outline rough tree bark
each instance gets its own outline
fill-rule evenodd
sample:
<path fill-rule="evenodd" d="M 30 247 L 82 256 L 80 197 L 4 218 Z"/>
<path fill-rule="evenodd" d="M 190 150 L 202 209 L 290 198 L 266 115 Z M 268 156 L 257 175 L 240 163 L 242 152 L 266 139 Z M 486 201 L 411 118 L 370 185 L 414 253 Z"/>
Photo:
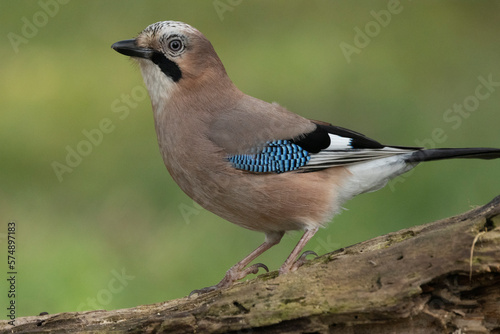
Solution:
<path fill-rule="evenodd" d="M 196 297 L 179 299 L 157 304 L 112 311 L 96 311 L 25 317 L 16 319 L 16 326 L 12 327 L 5 321 L 0 322 L 0 331 L 16 333 L 75 332 L 185 333 L 421 333 L 500 333 L 500 195 L 488 204 L 458 216 L 392 233 L 327 254 L 309 262 L 296 272 L 279 277 L 275 271 L 252 280 L 237 284 L 228 289 Z"/>

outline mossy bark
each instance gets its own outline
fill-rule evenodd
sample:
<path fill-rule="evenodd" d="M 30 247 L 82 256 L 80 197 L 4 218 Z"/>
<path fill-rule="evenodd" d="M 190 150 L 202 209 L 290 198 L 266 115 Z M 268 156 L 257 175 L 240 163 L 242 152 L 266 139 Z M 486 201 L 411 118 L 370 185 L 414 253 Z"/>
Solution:
<path fill-rule="evenodd" d="M 97 311 L 26 317 L 16 319 L 14 328 L 5 321 L 0 322 L 0 330 L 15 333 L 53 332 L 76 333 L 124 332 L 137 333 L 371 333 L 500 333 L 500 195 L 487 205 L 458 216 L 389 234 L 327 254 L 309 262 L 295 272 L 278 277 L 276 272 L 265 274 L 222 291 L 217 291 L 196 297 L 179 299 L 157 304 L 112 311 Z"/>

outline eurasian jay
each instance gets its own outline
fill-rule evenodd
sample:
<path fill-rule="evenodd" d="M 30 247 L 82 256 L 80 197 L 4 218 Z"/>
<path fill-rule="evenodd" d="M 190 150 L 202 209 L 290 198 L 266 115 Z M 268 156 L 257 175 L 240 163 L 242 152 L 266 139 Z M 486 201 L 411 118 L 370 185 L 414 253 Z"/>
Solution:
<path fill-rule="evenodd" d="M 201 293 L 230 286 L 236 281 L 267 266 L 259 263 L 248 266 L 258 256 L 279 242 L 287 230 L 305 230 L 303 236 L 279 270 L 280 275 L 296 269 L 305 261 L 304 254 L 298 257 L 307 242 L 340 211 L 342 204 L 356 195 L 381 189 L 391 179 L 410 170 L 420 162 L 456 158 L 470 158 L 491 159 L 500 158 L 500 148 L 460 148 L 426 149 L 414 147 L 386 146 L 359 133 L 323 122 L 310 120 L 293 113 L 275 103 L 268 103 L 243 93 L 233 84 L 209 40 L 196 29 L 182 22 L 165 21 L 151 24 L 134 39 L 121 41 L 111 45 L 114 50 L 137 60 L 151 99 L 159 148 L 166 166 L 172 177 L 185 193 L 206 209 L 231 222 L 248 229 L 265 232 L 265 242 L 227 271 L 223 279 L 217 285 L 193 292 Z"/>

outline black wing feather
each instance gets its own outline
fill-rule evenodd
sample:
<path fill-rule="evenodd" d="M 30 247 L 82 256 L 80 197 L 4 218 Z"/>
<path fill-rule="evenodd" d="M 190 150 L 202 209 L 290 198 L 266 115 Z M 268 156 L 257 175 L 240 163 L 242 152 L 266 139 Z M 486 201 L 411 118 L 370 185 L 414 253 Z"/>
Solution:
<path fill-rule="evenodd" d="M 297 138 L 293 139 L 292 142 L 300 146 L 309 152 L 313 153 L 317 153 L 324 149 L 326 149 L 331 143 L 329 134 L 332 134 L 351 139 L 351 145 L 353 149 L 359 149 L 368 148 L 373 149 L 386 147 L 384 145 L 360 133 L 344 128 L 325 123 L 324 125 L 313 121 L 316 125 L 316 129 L 313 131 Z"/>

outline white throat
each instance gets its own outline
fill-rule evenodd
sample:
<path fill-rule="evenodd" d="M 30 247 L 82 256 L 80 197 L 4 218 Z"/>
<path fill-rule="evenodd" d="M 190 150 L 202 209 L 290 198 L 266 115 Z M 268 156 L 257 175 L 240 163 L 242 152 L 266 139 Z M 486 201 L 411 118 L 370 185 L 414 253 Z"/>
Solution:
<path fill-rule="evenodd" d="M 172 94 L 176 88 L 176 83 L 170 78 L 163 73 L 157 65 L 148 60 L 144 60 L 140 59 L 139 62 L 143 79 L 148 90 L 154 108 L 157 113 L 162 111 L 164 106 L 165 102 L 167 102 Z"/>

